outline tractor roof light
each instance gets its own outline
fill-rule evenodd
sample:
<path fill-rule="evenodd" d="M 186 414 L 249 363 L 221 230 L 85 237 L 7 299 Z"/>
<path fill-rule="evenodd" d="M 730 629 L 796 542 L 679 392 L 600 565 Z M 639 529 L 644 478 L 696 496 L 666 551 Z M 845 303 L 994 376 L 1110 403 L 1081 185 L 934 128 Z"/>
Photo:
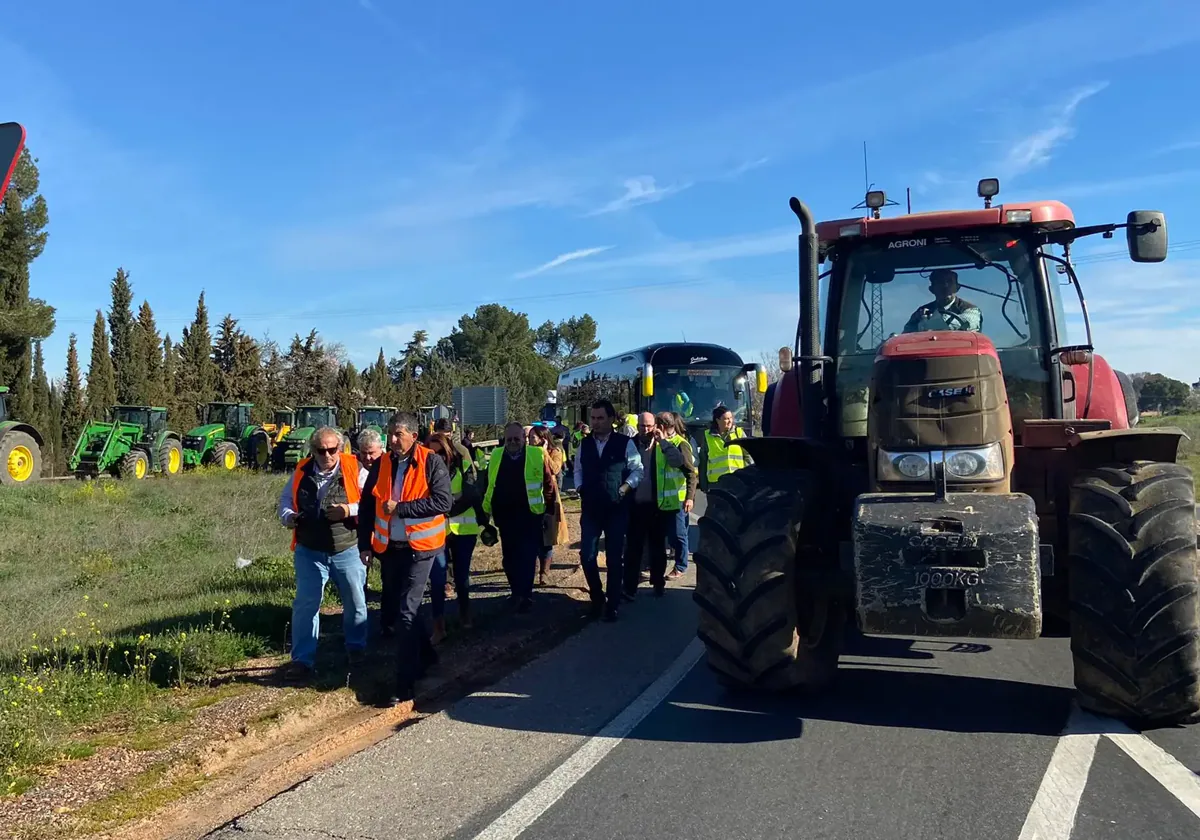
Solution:
<path fill-rule="evenodd" d="M 872 210 L 878 210 L 885 206 L 887 201 L 885 192 L 881 190 L 874 190 L 866 192 L 865 202 L 867 207 Z"/>
<path fill-rule="evenodd" d="M 1032 210 L 1028 209 L 1005 210 L 1005 223 L 1010 224 L 1017 224 L 1030 223 L 1032 220 Z"/>
<path fill-rule="evenodd" d="M 1000 192 L 999 180 L 995 178 L 982 179 L 978 182 L 977 191 L 978 196 L 982 198 L 989 199 L 994 197 Z"/>
<path fill-rule="evenodd" d="M 850 225 L 844 225 L 839 228 L 839 237 L 843 237 L 858 236 L 862 235 L 862 224 L 852 224 Z"/>

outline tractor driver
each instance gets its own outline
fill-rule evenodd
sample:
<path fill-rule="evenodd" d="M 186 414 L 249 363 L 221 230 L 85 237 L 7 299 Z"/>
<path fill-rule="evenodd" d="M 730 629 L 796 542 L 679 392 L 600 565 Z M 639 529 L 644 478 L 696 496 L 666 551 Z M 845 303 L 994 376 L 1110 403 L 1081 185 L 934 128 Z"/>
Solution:
<path fill-rule="evenodd" d="M 920 307 L 912 315 L 903 329 L 904 333 L 935 330 L 951 330 L 980 332 L 982 327 L 982 314 L 978 306 L 957 296 L 959 286 L 957 272 L 943 267 L 931 271 L 929 289 L 935 295 L 935 300 Z"/>

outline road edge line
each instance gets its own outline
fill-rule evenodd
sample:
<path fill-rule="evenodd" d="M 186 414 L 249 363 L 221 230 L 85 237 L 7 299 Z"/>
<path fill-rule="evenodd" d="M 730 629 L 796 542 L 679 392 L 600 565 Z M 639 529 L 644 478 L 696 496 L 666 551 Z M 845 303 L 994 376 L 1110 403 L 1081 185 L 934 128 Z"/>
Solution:
<path fill-rule="evenodd" d="M 495 820 L 475 836 L 476 840 L 513 840 L 526 830 L 589 772 L 653 711 L 687 675 L 703 656 L 704 648 L 699 639 L 694 638 L 659 677 L 621 712 Z"/>
<path fill-rule="evenodd" d="M 1070 840 L 1079 808 L 1098 746 L 1101 734 L 1094 731 L 1093 721 L 1076 706 L 1072 706 L 1072 711 L 1055 747 L 1020 833 L 1018 840 Z"/>
<path fill-rule="evenodd" d="M 1200 818 L 1200 778 L 1167 751 L 1141 733 L 1131 732 L 1108 733 L 1107 737 L 1121 749 L 1187 809 Z"/>

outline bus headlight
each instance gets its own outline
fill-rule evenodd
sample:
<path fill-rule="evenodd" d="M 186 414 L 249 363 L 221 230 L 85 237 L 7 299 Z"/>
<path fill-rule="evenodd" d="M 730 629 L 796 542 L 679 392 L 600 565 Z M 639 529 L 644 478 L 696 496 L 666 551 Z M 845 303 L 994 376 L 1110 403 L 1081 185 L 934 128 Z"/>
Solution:
<path fill-rule="evenodd" d="M 904 482 L 909 481 L 930 481 L 933 477 L 933 466 L 939 463 L 944 465 L 947 481 L 997 481 L 1005 478 L 1005 466 L 1002 447 L 998 442 L 983 447 L 915 452 L 891 452 L 879 449 L 877 459 L 877 476 L 880 481 Z"/>

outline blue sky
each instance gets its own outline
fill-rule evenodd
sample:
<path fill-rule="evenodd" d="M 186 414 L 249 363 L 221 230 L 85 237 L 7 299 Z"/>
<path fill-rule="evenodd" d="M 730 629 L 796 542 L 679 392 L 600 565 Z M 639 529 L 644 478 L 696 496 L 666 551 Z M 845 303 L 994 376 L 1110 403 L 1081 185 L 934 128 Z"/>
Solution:
<path fill-rule="evenodd" d="M 397 350 L 417 327 L 443 336 L 462 313 L 494 300 L 527 312 L 533 324 L 589 311 L 599 322 L 603 353 L 679 337 L 728 344 L 750 359 L 790 342 L 796 323 L 795 224 L 786 200 L 802 196 L 820 218 L 846 217 L 863 192 L 862 140 L 869 142 L 872 181 L 900 200 L 911 186 L 915 210 L 977 205 L 973 186 L 979 177 L 1001 177 L 1001 199 L 1058 198 L 1071 204 L 1081 224 L 1122 220 L 1130 208 L 1163 209 L 1177 248 L 1163 265 L 1143 266 L 1120 259 L 1123 238 L 1088 242 L 1080 270 L 1101 351 L 1118 367 L 1200 379 L 1200 212 L 1193 208 L 1200 172 L 1200 86 L 1193 57 L 1200 37 L 1200 3 L 1062 2 L 1028 10 L 937 0 L 915 4 L 869 2 L 814 13 L 796 2 L 720 3 L 415 3 L 398 0 L 210 0 L 186 3 L 41 0 L 9 9 L 0 20 L 0 49 L 8 76 L 1 117 L 25 122 L 51 212 L 50 244 L 33 269 L 33 292 L 57 306 L 59 329 L 45 345 L 52 374 L 61 371 L 68 333 L 77 331 L 85 360 L 95 309 L 108 306 L 107 280 L 123 265 L 173 337 L 191 319 L 198 291 L 205 289 L 214 321 L 231 311 L 248 331 L 283 341 L 314 326 L 361 364 Z"/>

